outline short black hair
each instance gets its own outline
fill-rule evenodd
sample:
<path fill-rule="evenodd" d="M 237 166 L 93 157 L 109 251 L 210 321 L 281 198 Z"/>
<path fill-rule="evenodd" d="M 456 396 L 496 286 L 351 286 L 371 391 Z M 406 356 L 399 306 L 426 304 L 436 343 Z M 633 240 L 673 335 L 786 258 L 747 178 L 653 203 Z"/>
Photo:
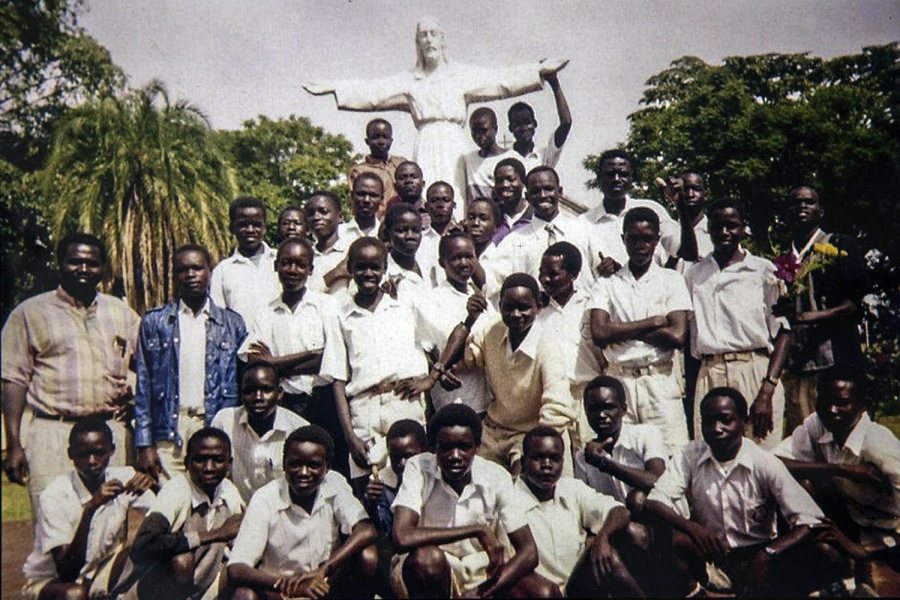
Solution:
<path fill-rule="evenodd" d="M 386 440 L 396 439 L 409 436 L 413 437 L 422 449 L 427 448 L 427 438 L 424 426 L 420 423 L 412 419 L 402 419 L 393 423 L 389 428 L 386 435 Z"/>
<path fill-rule="evenodd" d="M 286 457 L 289 445 L 293 443 L 302 443 L 307 442 L 320 445 L 324 448 L 326 461 L 330 467 L 334 456 L 334 441 L 331 435 L 323 428 L 317 425 L 312 424 L 297 428 L 289 434 L 285 441 L 283 449 L 283 458 Z"/>
<path fill-rule="evenodd" d="M 86 245 L 94 247 L 98 249 L 101 264 L 105 264 L 107 256 L 104 243 L 95 235 L 84 232 L 74 232 L 65 236 L 57 243 L 56 250 L 57 265 L 61 266 L 66 258 L 69 248 L 72 244 Z"/>
<path fill-rule="evenodd" d="M 364 171 L 355 178 L 353 182 L 352 190 L 355 190 L 358 182 L 365 180 L 369 180 L 377 183 L 381 190 L 382 196 L 384 193 L 384 183 L 382 179 L 375 173 L 370 171 Z"/>
<path fill-rule="evenodd" d="M 428 441 L 431 448 L 435 448 L 437 435 L 441 429 L 457 426 L 466 427 L 470 429 L 477 445 L 481 443 L 482 431 L 482 424 L 481 419 L 471 407 L 460 403 L 451 403 L 438 410 L 431 418 L 427 426 Z"/>
<path fill-rule="evenodd" d="M 417 208 L 411 204 L 402 201 L 396 203 L 389 208 L 385 214 L 383 223 L 385 232 L 389 233 L 404 214 L 413 214 L 421 223 L 421 216 Z"/>
<path fill-rule="evenodd" d="M 366 130 L 365 133 L 368 138 L 370 129 L 376 125 L 382 124 L 387 126 L 392 129 L 391 123 L 387 120 L 383 118 L 378 117 L 369 121 L 366 126 Z"/>
<path fill-rule="evenodd" d="M 646 222 L 652 225 L 658 235 L 660 231 L 660 220 L 658 214 L 649 207 L 644 206 L 630 209 L 625 214 L 623 218 L 622 233 L 632 224 L 638 222 L 642 223 Z"/>
<path fill-rule="evenodd" d="M 532 292 L 535 302 L 540 302 L 540 288 L 535 278 L 528 274 L 519 272 L 508 275 L 501 286 L 500 295 L 502 297 L 506 290 L 516 287 L 524 287 L 528 289 Z"/>
<path fill-rule="evenodd" d="M 455 192 L 452 185 L 442 180 L 438 180 L 428 186 L 426 190 L 425 196 L 427 200 L 429 194 L 433 188 L 440 186 L 444 186 L 450 190 L 450 196 L 453 201 L 455 197 Z"/>
<path fill-rule="evenodd" d="M 544 251 L 543 256 L 557 256 L 562 257 L 564 266 L 567 272 L 574 277 L 578 275 L 582 267 L 583 260 L 580 251 L 572 243 L 561 241 L 551 245 Z"/>
<path fill-rule="evenodd" d="M 633 174 L 635 169 L 633 156 L 623 149 L 617 148 L 609 149 L 602 152 L 597 163 L 600 168 L 602 168 L 603 163 L 608 160 L 619 158 L 627 161 L 632 170 Z"/>
<path fill-rule="evenodd" d="M 490 118 L 492 125 L 496 128 L 498 125 L 496 113 L 492 109 L 488 107 L 479 107 L 473 111 L 469 118 L 469 123 L 478 118 L 484 117 L 486 116 Z"/>
<path fill-rule="evenodd" d="M 276 384 L 279 380 L 278 370 L 271 363 L 263 360 L 246 365 L 243 369 L 243 372 L 241 373 L 240 386 L 241 391 L 243 391 L 244 381 L 249 373 L 254 370 L 263 369 L 271 371 L 275 376 Z"/>
<path fill-rule="evenodd" d="M 706 210 L 707 217 L 711 218 L 712 213 L 723 210 L 732 209 L 736 211 L 743 222 L 747 223 L 746 212 L 743 202 L 736 198 L 727 196 L 715 199 L 714 201 L 707 205 Z"/>
<path fill-rule="evenodd" d="M 476 202 L 479 202 L 488 204 L 494 219 L 495 225 L 499 226 L 503 221 L 503 216 L 502 211 L 497 202 L 491 198 L 479 196 L 473 199 L 469 202 L 469 206 Z"/>
<path fill-rule="evenodd" d="M 559 176 L 557 172 L 554 168 L 547 165 L 540 165 L 533 168 L 527 173 L 524 183 L 527 185 L 528 180 L 533 176 L 539 173 L 544 172 L 550 172 L 554 177 L 555 181 L 558 187 L 560 184 Z"/>
<path fill-rule="evenodd" d="M 195 432 L 189 439 L 186 446 L 186 453 L 185 458 L 189 457 L 196 451 L 196 447 L 202 439 L 213 438 L 220 440 L 226 447 L 230 456 L 231 452 L 231 441 L 227 433 L 220 429 L 212 427 L 206 426 Z"/>
<path fill-rule="evenodd" d="M 208 267 L 212 269 L 213 265 L 211 255 L 209 251 L 205 246 L 199 244 L 190 243 L 184 244 L 176 248 L 172 255 L 173 270 L 174 270 L 175 262 L 180 255 L 187 252 L 198 252 L 203 255 Z"/>
<path fill-rule="evenodd" d="M 466 240 L 474 246 L 474 242 L 468 233 L 457 231 L 452 232 L 452 233 L 442 236 L 439 241 L 438 250 L 438 255 L 440 259 L 446 259 L 451 242 L 462 239 L 462 240 Z"/>
<path fill-rule="evenodd" d="M 540 425 L 533 428 L 526 433 L 522 441 L 522 448 L 523 458 L 528 456 L 527 448 L 530 441 L 534 439 L 546 437 L 552 437 L 559 440 L 564 444 L 562 435 L 553 427 L 546 425 Z"/>
<path fill-rule="evenodd" d="M 237 212 L 241 209 L 254 208 L 262 210 L 264 220 L 265 220 L 267 209 L 264 201 L 258 197 L 246 195 L 248 196 L 241 196 L 232 201 L 229 207 L 229 223 L 233 224 L 237 216 Z"/>
<path fill-rule="evenodd" d="M 418 171 L 420 176 L 424 176 L 422 170 L 419 164 L 414 161 L 406 160 L 397 165 L 397 168 L 395 169 L 395 173 L 403 167 L 410 165 L 414 166 Z M 395 177 L 396 179 L 396 174 Z"/>
<path fill-rule="evenodd" d="M 306 249 L 310 257 L 314 257 L 314 251 L 311 242 L 305 238 L 296 238 L 292 239 L 288 239 L 284 240 L 279 244 L 277 249 L 276 258 L 281 255 L 282 249 L 292 245 L 298 245 Z"/>
<path fill-rule="evenodd" d="M 311 194 L 307 200 L 308 205 L 309 200 L 317 196 L 323 197 L 328 199 L 332 205 L 336 212 L 341 213 L 342 207 L 342 203 L 339 197 L 333 192 L 326 190 L 316 190 Z"/>
<path fill-rule="evenodd" d="M 305 223 L 306 220 L 305 213 L 302 207 L 295 204 L 291 204 L 284 207 L 279 213 L 277 221 L 279 223 L 286 213 L 293 211 L 299 212 L 303 217 Z"/>
<path fill-rule="evenodd" d="M 383 261 L 386 266 L 387 260 L 387 248 L 382 242 L 375 238 L 366 236 L 353 240 L 347 252 L 347 261 L 348 269 L 352 269 L 352 265 L 358 257 L 359 253 L 365 248 L 370 247 L 375 247 L 381 252 L 384 259 Z"/>
<path fill-rule="evenodd" d="M 699 408 L 702 410 L 703 405 L 708 402 L 713 398 L 718 397 L 728 397 L 733 401 L 737 413 L 743 419 L 748 418 L 748 406 L 747 401 L 741 392 L 731 387 L 722 386 L 710 389 L 701 400 Z"/>
<path fill-rule="evenodd" d="M 494 168 L 494 172 L 495 178 L 497 170 L 503 167 L 512 167 L 519 177 L 523 184 L 525 183 L 527 174 L 526 169 L 522 161 L 513 157 L 507 157 L 497 163 Z"/>
<path fill-rule="evenodd" d="M 829 385 L 837 381 L 852 383 L 854 387 L 854 396 L 858 399 L 864 398 L 866 393 L 867 381 L 865 375 L 860 369 L 847 365 L 836 365 L 817 373 L 817 380 L 816 385 L 818 393 L 821 395 L 823 390 Z"/>
<path fill-rule="evenodd" d="M 583 401 L 592 390 L 603 388 L 611 389 L 614 392 L 617 399 L 623 407 L 627 407 L 627 402 L 626 391 L 621 381 L 614 377 L 607 375 L 600 375 L 591 380 L 586 386 L 583 393 Z"/>
<path fill-rule="evenodd" d="M 692 175 L 700 178 L 703 183 L 705 188 L 706 180 L 705 176 L 697 171 L 688 169 L 679 174 L 679 178 L 682 179 Z"/>
<path fill-rule="evenodd" d="M 533 108 L 527 103 L 519 101 L 515 103 L 508 109 L 507 114 L 508 121 L 512 123 L 513 115 L 517 113 L 527 113 L 532 121 L 536 122 L 535 114 Z"/>
<path fill-rule="evenodd" d="M 114 447 L 114 441 L 112 432 L 106 421 L 98 417 L 90 416 L 76 421 L 69 433 L 68 442 L 68 448 L 73 449 L 79 435 L 87 433 L 99 433 L 103 435 L 109 443 L 111 447 Z"/>

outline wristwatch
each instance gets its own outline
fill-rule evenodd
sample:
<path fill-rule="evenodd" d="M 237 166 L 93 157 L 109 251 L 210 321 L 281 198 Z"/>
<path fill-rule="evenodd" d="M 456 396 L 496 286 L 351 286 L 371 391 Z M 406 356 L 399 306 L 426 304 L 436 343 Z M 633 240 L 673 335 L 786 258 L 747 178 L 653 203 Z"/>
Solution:
<path fill-rule="evenodd" d="M 777 387 L 780 380 L 779 378 L 775 378 L 769 377 L 768 375 L 762 378 L 762 382 L 766 382 L 770 383 L 774 386 L 772 387 Z"/>

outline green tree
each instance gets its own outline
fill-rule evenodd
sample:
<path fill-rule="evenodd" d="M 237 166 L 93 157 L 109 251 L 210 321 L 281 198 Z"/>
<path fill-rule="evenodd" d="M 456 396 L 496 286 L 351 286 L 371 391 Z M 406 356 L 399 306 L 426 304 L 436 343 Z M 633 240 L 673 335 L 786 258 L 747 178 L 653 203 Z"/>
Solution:
<path fill-rule="evenodd" d="M 316 189 L 333 190 L 346 200 L 348 193 L 344 179 L 350 167 L 359 158 L 354 155 L 351 142 L 341 135 L 328 134 L 323 128 L 313 125 L 308 118 L 291 115 L 286 119 L 273 120 L 263 116 L 245 121 L 240 130 L 217 132 L 217 138 L 236 170 L 239 192 L 262 198 L 271 209 L 272 220 L 284 206 L 304 202 Z"/>
<path fill-rule="evenodd" d="M 817 187 L 827 209 L 826 221 L 832 229 L 857 235 L 868 248 L 876 247 L 892 257 L 900 256 L 900 226 L 895 214 L 900 177 L 900 48 L 897 44 L 863 48 L 862 53 L 825 60 L 804 54 L 774 54 L 725 58 L 722 65 L 710 65 L 695 57 L 680 57 L 666 70 L 650 78 L 640 103 L 645 106 L 629 116 L 630 128 L 626 148 L 636 156 L 645 195 L 661 197 L 652 182 L 655 177 L 671 175 L 688 168 L 704 173 L 713 196 L 735 194 L 748 205 L 756 244 L 765 249 L 769 244 L 767 233 L 778 212 L 778 204 L 792 186 L 807 183 Z M 597 172 L 597 155 L 586 158 L 585 167 Z"/>
<path fill-rule="evenodd" d="M 172 294 L 170 265 L 173 249 L 188 242 L 205 244 L 217 259 L 230 245 L 227 223 L 227 207 L 235 192 L 233 172 L 213 140 L 208 122 L 198 109 L 183 101 L 171 101 L 162 83 L 154 82 L 144 88 L 118 98 L 107 97 L 71 110 L 59 122 L 47 164 L 41 176 L 44 195 L 51 199 L 52 229 L 56 235 L 73 228 L 95 233 L 108 245 L 112 271 L 132 307 L 139 312 L 168 300 Z"/>

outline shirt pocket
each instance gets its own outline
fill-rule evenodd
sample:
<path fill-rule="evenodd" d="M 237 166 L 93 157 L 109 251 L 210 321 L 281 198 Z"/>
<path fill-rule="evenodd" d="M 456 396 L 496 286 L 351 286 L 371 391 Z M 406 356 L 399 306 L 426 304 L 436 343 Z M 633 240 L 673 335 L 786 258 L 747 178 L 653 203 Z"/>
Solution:
<path fill-rule="evenodd" d="M 744 508 L 744 525 L 748 531 L 758 531 L 766 527 L 771 523 L 771 519 L 773 515 L 773 505 L 769 502 L 760 500 L 751 496 L 747 498 L 747 503 Z"/>

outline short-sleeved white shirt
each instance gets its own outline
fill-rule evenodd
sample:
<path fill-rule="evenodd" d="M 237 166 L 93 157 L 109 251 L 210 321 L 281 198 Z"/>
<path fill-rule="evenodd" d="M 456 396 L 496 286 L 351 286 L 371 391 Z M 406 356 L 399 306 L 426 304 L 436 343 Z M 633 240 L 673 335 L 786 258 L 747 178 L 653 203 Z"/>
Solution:
<path fill-rule="evenodd" d="M 836 477 L 832 480 L 845 498 L 850 515 L 859 526 L 900 531 L 900 440 L 889 430 L 883 426 L 872 422 L 868 415 L 864 413 L 842 447 L 835 442 L 832 433 L 826 429 L 818 415 L 813 413 L 772 451 L 778 456 L 799 461 L 854 465 L 869 464 L 885 475 L 890 484 L 889 489 L 858 483 L 842 477 Z"/>
<path fill-rule="evenodd" d="M 664 316 L 676 311 L 691 311 L 691 301 L 684 278 L 677 272 L 651 263 L 648 269 L 640 279 L 636 280 L 627 263 L 619 271 L 609 278 L 598 280 L 594 307 L 609 313 L 611 323 L 633 322 L 655 316 Z M 607 345 L 604 353 L 609 363 L 625 367 L 640 367 L 671 362 L 675 349 L 658 347 L 643 341 L 633 339 Z"/>
<path fill-rule="evenodd" d="M 623 421 L 618 439 L 610 454 L 613 461 L 627 467 L 644 470 L 647 460 L 660 459 L 668 464 L 668 454 L 662 432 L 657 426 L 649 424 L 630 424 Z M 624 502 L 633 488 L 623 481 L 599 470 L 586 461 L 583 450 L 577 450 L 575 457 L 575 475 L 592 488 L 603 494 L 610 496 L 620 502 Z"/>
<path fill-rule="evenodd" d="M 560 360 L 563 364 L 570 383 L 576 381 L 577 363 L 580 357 L 579 350 L 583 340 L 584 327 L 590 325 L 586 320 L 588 312 L 595 302 L 591 290 L 585 291 L 577 287 L 565 306 L 560 305 L 556 300 L 551 298 L 547 306 L 541 309 L 536 318 L 542 329 L 542 336 L 557 345 L 560 351 Z"/>
<path fill-rule="evenodd" d="M 702 440 L 696 440 L 683 447 L 680 454 L 675 456 L 666 471 L 657 481 L 648 498 L 659 501 L 678 511 L 677 500 L 687 498 L 690 505 L 690 518 L 714 533 L 724 533 L 730 547 L 735 548 L 753 545 L 773 539 L 776 534 L 776 511 L 780 513 L 792 527 L 817 524 L 824 517 L 823 513 L 810 496 L 791 475 L 781 460 L 757 446 L 752 440 L 744 437 L 741 448 L 728 469 L 714 459 L 708 445 Z"/>
<path fill-rule="evenodd" d="M 237 250 L 229 257 L 219 262 L 213 270 L 210 281 L 210 295 L 217 306 L 236 310 L 248 323 L 259 312 L 263 310 L 269 302 L 280 294 L 281 288 L 274 266 L 276 255 L 276 251 L 263 242 L 255 260 L 244 256 Z"/>
<path fill-rule="evenodd" d="M 283 448 L 287 436 L 296 429 L 309 424 L 306 420 L 291 411 L 277 406 L 272 428 L 260 437 L 248 422 L 247 412 L 244 406 L 225 408 L 219 411 L 210 425 L 226 432 L 231 440 L 233 461 L 232 466 L 231 479 L 238 489 L 244 502 L 248 502 L 255 491 L 271 481 L 283 477 Z"/>
<path fill-rule="evenodd" d="M 370 237 L 377 238 L 378 233 L 382 222 L 376 217 L 372 228 L 365 232 L 359 225 L 355 218 L 347 222 L 342 223 L 338 225 L 338 238 L 344 240 L 347 245 L 362 237 Z"/>
<path fill-rule="evenodd" d="M 307 283 L 307 288 L 320 293 L 326 293 L 328 289 L 325 283 L 324 276 L 335 268 L 346 256 L 352 240 L 340 236 L 340 231 L 339 229 L 338 238 L 332 246 L 324 251 L 320 251 L 313 245 L 314 254 L 313 261 L 314 272 L 309 276 Z"/>
<path fill-rule="evenodd" d="M 511 150 L 505 150 L 499 154 L 483 157 L 479 154 L 479 150 L 475 150 L 462 155 L 462 160 L 465 174 L 467 201 L 480 197 L 491 198 L 494 184 L 494 169 L 501 160 L 512 157 L 520 160 L 520 155 Z"/>
<path fill-rule="evenodd" d="M 472 479 L 459 496 L 443 479 L 435 455 L 431 453 L 423 453 L 411 458 L 406 464 L 402 483 L 392 507 L 395 512 L 398 506 L 408 508 L 419 515 L 419 525 L 423 527 L 451 528 L 475 525 L 489 525 L 496 533 L 498 525 L 507 533 L 511 533 L 527 525 L 525 514 L 528 504 L 527 498 L 515 487 L 509 474 L 503 467 L 478 456 L 474 457 L 471 469 Z M 442 550 L 460 558 L 483 551 L 475 537 L 441 545 Z"/>
<path fill-rule="evenodd" d="M 445 347 L 449 336 L 455 327 L 467 317 L 466 305 L 468 298 L 475 290 L 471 283 L 467 293 L 461 292 L 445 281 L 421 296 L 415 306 L 418 321 L 423 325 L 421 335 L 424 347 L 433 347 L 441 351 Z M 461 387 L 452 391 L 445 390 L 438 384 L 431 391 L 432 402 L 436 411 L 447 404 L 459 401 L 469 406 L 479 413 L 486 412 L 489 395 L 484 373 L 479 369 L 470 369 L 460 364 L 455 371 L 462 383 Z M 472 329 L 479 331 L 486 328 L 499 318 L 492 306 L 488 304 L 488 309 L 475 322 Z"/>
<path fill-rule="evenodd" d="M 580 217 L 588 223 L 590 228 L 591 249 L 589 264 L 593 270 L 599 262 L 598 253 L 602 253 L 604 257 L 611 257 L 621 265 L 625 265 L 629 260 L 622 236 L 622 227 L 625 214 L 633 208 L 642 207 L 649 208 L 655 212 L 660 220 L 660 236 L 664 237 L 679 235 L 678 225 L 660 203 L 647 199 L 636 199 L 629 196 L 626 200 L 623 210 L 618 214 L 607 213 L 602 201 Z M 666 252 L 660 243 L 656 248 L 655 259 L 659 264 L 664 264 L 666 260 Z"/>
<path fill-rule="evenodd" d="M 352 397 L 375 385 L 386 382 L 424 375 L 428 373 L 427 361 L 418 341 L 416 315 L 411 307 L 384 294 L 373 312 L 360 307 L 350 297 L 339 309 L 331 330 L 335 333 L 327 338 L 320 371 L 321 376 L 347 382 L 346 393 Z"/>
<path fill-rule="evenodd" d="M 691 324 L 691 338 L 692 354 L 698 358 L 707 355 L 763 349 L 773 350 L 773 340 L 781 328 L 790 329 L 788 320 L 773 316 L 771 308 L 778 300 L 780 290 L 773 263 L 745 251 L 744 259 L 720 269 L 713 255 L 709 255 L 690 267 L 684 275 L 691 297 L 694 312 Z"/>
<path fill-rule="evenodd" d="M 270 574 L 287 576 L 296 575 L 314 570 L 324 563 L 340 544 L 340 536 L 350 534 L 357 523 L 368 518 L 364 508 L 354 496 L 349 485 L 341 474 L 328 470 L 320 486 L 310 514 L 292 502 L 287 481 L 283 476 L 265 485 L 251 499 L 232 550 L 228 565 L 241 564 L 259 568 Z"/>
<path fill-rule="evenodd" d="M 523 156 L 511 148 L 512 156 L 522 162 L 525 167 L 526 173 L 538 166 L 546 165 L 554 168 L 558 162 L 562 150 L 562 146 L 557 147 L 555 140 L 555 129 L 551 134 L 547 144 L 539 148 L 535 147 L 531 152 Z"/>
<path fill-rule="evenodd" d="M 625 506 L 609 496 L 597 492 L 578 480 L 570 477 L 562 477 L 557 483 L 553 498 L 542 503 L 537 499 L 521 477 L 515 485 L 532 504 L 526 512 L 526 519 L 538 547 L 539 563 L 536 572 L 561 587 L 566 583 L 585 547 L 587 533 L 595 534 L 599 532 L 613 508 Z"/>
<path fill-rule="evenodd" d="M 34 547 L 25 562 L 23 572 L 27 579 L 58 578 L 51 551 L 55 548 L 72 543 L 75 534 L 83 513 L 84 505 L 93 497 L 76 472 L 71 472 L 54 478 L 40 496 L 36 510 L 35 537 Z M 108 559 L 122 548 L 126 540 L 128 510 L 132 508 L 147 511 L 155 495 L 149 490 L 138 496 L 122 493 L 96 510 L 91 521 L 84 564 L 79 575 L 79 580 L 94 577 L 98 568 Z M 134 476 L 135 472 L 131 467 L 108 467 L 104 481 L 116 479 L 125 484 Z"/>
<path fill-rule="evenodd" d="M 247 360 L 251 344 L 258 342 L 266 343 L 275 357 L 298 353 L 325 349 L 326 327 L 329 317 L 337 313 L 337 304 L 331 296 L 307 289 L 302 298 L 293 310 L 282 301 L 281 297 L 276 298 L 269 303 L 265 310 L 258 313 L 253 321 L 249 323 L 249 334 L 239 350 L 239 355 L 242 360 Z M 283 390 L 291 394 L 311 393 L 314 386 L 327 385 L 328 380 L 317 375 L 299 375 L 281 378 L 280 383 Z"/>
<path fill-rule="evenodd" d="M 390 279 L 396 283 L 397 298 L 408 305 L 414 305 L 422 295 L 432 288 L 430 274 L 426 268 L 421 262 L 417 261 L 421 274 L 411 270 L 405 269 L 398 264 L 390 254 L 387 256 L 387 267 L 385 277 Z"/>

